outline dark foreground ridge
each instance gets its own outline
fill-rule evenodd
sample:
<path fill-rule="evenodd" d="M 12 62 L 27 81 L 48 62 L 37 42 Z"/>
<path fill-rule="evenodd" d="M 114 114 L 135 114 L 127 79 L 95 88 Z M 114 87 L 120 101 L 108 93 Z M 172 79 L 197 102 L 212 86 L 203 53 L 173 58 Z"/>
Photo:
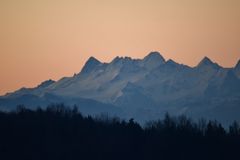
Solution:
<path fill-rule="evenodd" d="M 115 118 L 110 118 L 106 115 L 102 115 L 97 117 L 84 117 L 78 112 L 77 107 L 67 108 L 63 105 L 52 105 L 45 109 L 29 110 L 22 106 L 18 107 L 16 111 L 6 113 L 1 111 L 0 116 L 0 160 L 12 159 L 25 160 L 59 160 L 92 159 L 96 160 L 103 159 L 121 160 L 130 159 L 142 160 L 161 159 L 163 160 L 168 159 L 178 160 L 195 159 L 203 160 L 210 159 L 240 159 L 239 151 L 240 145 L 240 129 L 238 123 L 234 122 L 228 129 L 224 129 L 218 122 L 201 120 L 197 123 L 193 122 L 185 116 L 175 117 L 170 117 L 167 113 L 163 120 L 147 123 L 143 128 L 131 118 L 128 122 Z"/>

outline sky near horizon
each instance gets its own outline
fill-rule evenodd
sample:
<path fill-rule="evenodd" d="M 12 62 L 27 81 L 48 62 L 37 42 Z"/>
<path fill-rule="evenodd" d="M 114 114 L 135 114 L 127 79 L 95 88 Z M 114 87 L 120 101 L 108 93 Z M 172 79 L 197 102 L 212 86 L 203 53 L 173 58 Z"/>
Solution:
<path fill-rule="evenodd" d="M 117 56 L 129 56 L 135 58 L 142 58 L 152 51 L 159 51 L 163 57 L 167 59 L 171 58 L 177 62 L 193 66 L 197 65 L 200 60 L 205 56 L 225 67 L 233 67 L 240 58 L 240 0 L 126 0 L 20 0 L 0 0 L 0 95 L 13 91 L 22 87 L 33 87 L 45 80 L 50 79 L 57 80 L 65 76 L 70 76 L 80 71 L 85 62 L 92 55 L 101 61 L 108 62 Z"/>

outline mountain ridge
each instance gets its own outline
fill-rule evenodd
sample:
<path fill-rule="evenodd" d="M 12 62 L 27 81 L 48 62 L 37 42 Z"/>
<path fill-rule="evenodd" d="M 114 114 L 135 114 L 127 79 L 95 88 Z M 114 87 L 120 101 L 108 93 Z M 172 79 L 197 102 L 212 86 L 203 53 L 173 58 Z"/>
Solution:
<path fill-rule="evenodd" d="M 240 83 L 238 66 L 231 68 L 226 68 L 222 67 L 207 57 L 204 57 L 197 66 L 193 67 L 178 63 L 170 59 L 166 61 L 162 55 L 155 51 L 150 53 L 142 59 L 133 59 L 129 57 L 115 57 L 110 63 L 103 63 L 93 57 L 89 58 L 80 72 L 72 77 L 66 77 L 56 81 L 51 80 L 44 82 L 37 87 L 29 89 L 25 88 L 4 96 L 0 97 L 0 109 L 6 101 L 12 97 L 19 98 L 26 95 L 31 95 L 44 101 L 44 97 L 47 93 L 56 97 L 61 97 L 57 102 L 73 104 L 70 99 L 74 99 L 74 102 L 79 102 L 75 99 L 87 99 L 114 106 L 117 109 L 122 110 L 121 116 L 128 117 L 132 117 L 142 122 L 148 120 L 160 118 L 166 111 L 175 114 L 188 114 L 191 116 L 196 117 L 208 115 L 207 118 L 216 118 L 225 122 L 239 118 L 225 111 L 227 102 L 236 113 L 240 113 Z M 224 110 L 226 113 L 217 110 Z M 80 102 L 76 105 L 82 105 Z M 9 107 L 6 104 L 5 108 Z"/>

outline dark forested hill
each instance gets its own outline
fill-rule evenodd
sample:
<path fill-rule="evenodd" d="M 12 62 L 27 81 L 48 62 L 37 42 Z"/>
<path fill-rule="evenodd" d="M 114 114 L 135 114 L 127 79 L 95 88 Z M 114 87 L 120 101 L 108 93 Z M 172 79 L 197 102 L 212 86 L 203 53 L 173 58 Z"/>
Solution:
<path fill-rule="evenodd" d="M 140 160 L 163 159 L 182 159 L 184 160 L 189 159 L 193 160 L 200 159 L 240 159 L 239 151 L 240 145 L 240 129 L 238 123 L 234 122 L 228 129 L 223 128 L 218 122 L 214 121 L 205 122 L 203 119 L 196 123 L 184 116 L 176 117 L 170 117 L 167 113 L 163 120 L 148 122 L 144 127 L 139 125 L 132 118 L 128 121 L 123 121 L 118 118 L 110 118 L 106 115 L 94 117 L 85 117 L 80 114 L 76 108 L 67 108 L 62 105 L 52 105 L 45 109 L 29 110 L 20 105 L 16 111 L 7 113 L 3 112 L 0 113 L 0 160 L 12 159 L 25 160 L 54 160 L 97 159 L 114 159 L 136 159 Z"/>

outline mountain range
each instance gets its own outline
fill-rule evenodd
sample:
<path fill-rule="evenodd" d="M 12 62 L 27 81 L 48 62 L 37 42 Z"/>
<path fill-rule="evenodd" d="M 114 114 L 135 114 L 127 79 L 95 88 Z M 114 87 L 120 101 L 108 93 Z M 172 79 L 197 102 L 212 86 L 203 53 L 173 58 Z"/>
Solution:
<path fill-rule="evenodd" d="M 116 57 L 109 63 L 103 63 L 91 56 L 85 64 L 80 73 L 75 74 L 71 77 L 65 77 L 57 81 L 49 80 L 43 82 L 35 88 L 22 88 L 14 92 L 0 97 L 0 109 L 5 110 L 9 110 L 13 109 L 19 104 L 23 104 L 33 109 L 39 106 L 45 107 L 49 104 L 54 103 L 63 103 L 69 105 L 77 105 L 82 113 L 93 115 L 104 113 L 122 118 L 133 118 L 140 122 L 162 118 L 167 111 L 172 115 L 178 115 L 185 114 L 195 119 L 200 118 L 215 119 L 225 124 L 232 122 L 234 120 L 240 121 L 240 59 L 234 68 L 225 68 L 211 61 L 208 57 L 204 57 L 197 66 L 193 67 L 178 63 L 170 59 L 166 61 L 162 55 L 158 52 L 152 52 L 142 59 L 133 59 L 129 57 Z"/>

